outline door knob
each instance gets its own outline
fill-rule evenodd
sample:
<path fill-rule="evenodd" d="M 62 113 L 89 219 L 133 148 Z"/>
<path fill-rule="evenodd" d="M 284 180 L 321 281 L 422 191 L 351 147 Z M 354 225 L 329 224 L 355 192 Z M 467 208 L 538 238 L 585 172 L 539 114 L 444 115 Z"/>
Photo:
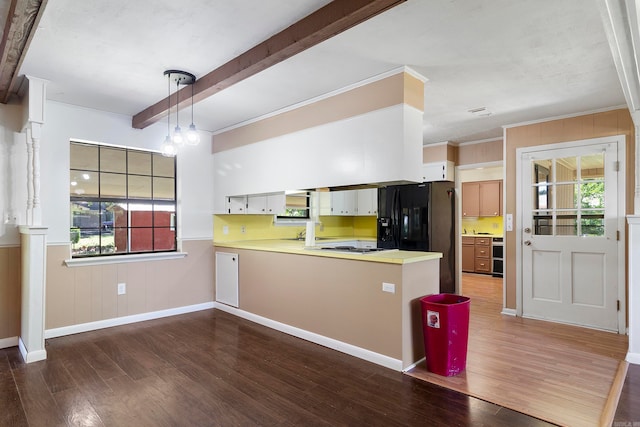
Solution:
<path fill-rule="evenodd" d="M 531 246 L 532 242 L 528 240 L 523 243 L 527 246 Z"/>

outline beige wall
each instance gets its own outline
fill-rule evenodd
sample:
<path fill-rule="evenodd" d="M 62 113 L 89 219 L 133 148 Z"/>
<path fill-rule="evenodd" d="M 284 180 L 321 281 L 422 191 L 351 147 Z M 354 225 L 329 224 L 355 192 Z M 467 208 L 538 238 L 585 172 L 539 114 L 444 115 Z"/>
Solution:
<path fill-rule="evenodd" d="M 503 160 L 503 139 L 498 139 L 500 140 L 486 142 L 482 143 L 462 145 L 458 147 L 458 165 L 464 165 L 484 163 L 494 162 Z"/>
<path fill-rule="evenodd" d="M 292 254 L 235 249 L 217 246 L 216 251 L 237 253 L 239 257 L 239 308 L 251 313 L 400 360 L 407 366 L 421 358 L 424 354 L 418 297 L 439 292 L 439 259 L 401 265 Z M 382 282 L 395 283 L 396 293 L 382 292 Z"/>
<path fill-rule="evenodd" d="M 506 180 L 504 184 L 506 188 L 505 213 L 514 213 L 514 230 L 518 230 L 516 220 L 516 148 L 528 147 L 608 136 L 621 135 L 626 136 L 626 214 L 633 213 L 633 201 L 635 168 L 634 164 L 635 154 L 635 141 L 634 128 L 630 114 L 626 109 L 609 111 L 515 127 L 506 129 Z M 507 232 L 505 237 L 506 265 L 506 307 L 516 309 L 516 253 L 515 249 L 516 237 L 515 232 Z"/>
<path fill-rule="evenodd" d="M 213 137 L 212 152 L 214 153 L 230 149 L 325 124 L 395 105 L 404 104 L 410 105 L 422 111 L 424 107 L 424 85 L 422 81 L 407 73 L 401 72 L 396 74 L 301 107 L 218 134 Z"/>
<path fill-rule="evenodd" d="M 450 144 L 436 144 L 434 145 L 427 145 L 423 147 L 423 163 L 426 163 L 442 161 L 451 161 L 457 164 L 458 160 L 458 147 Z"/>
<path fill-rule="evenodd" d="M 21 251 L 19 246 L 14 247 L 0 247 L 0 340 L 7 338 L 13 338 L 20 336 L 21 286 Z"/>
<path fill-rule="evenodd" d="M 183 242 L 183 251 L 189 254 L 181 259 L 112 264 L 80 267 L 66 267 L 63 262 L 69 255 L 69 247 L 65 245 L 47 246 L 47 282 L 45 330 L 155 311 L 209 302 L 213 301 L 213 248 L 211 240 L 195 240 Z M 127 294 L 117 296 L 117 283 L 126 283 Z"/>

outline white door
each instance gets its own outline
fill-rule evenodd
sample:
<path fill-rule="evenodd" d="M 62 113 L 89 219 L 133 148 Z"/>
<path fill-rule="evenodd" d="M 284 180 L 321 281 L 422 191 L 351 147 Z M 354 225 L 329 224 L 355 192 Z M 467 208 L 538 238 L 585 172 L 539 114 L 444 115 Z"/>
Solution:
<path fill-rule="evenodd" d="M 235 307 L 239 307 L 239 279 L 238 254 L 221 252 L 215 252 L 215 301 L 223 303 Z"/>
<path fill-rule="evenodd" d="M 522 247 L 522 313 L 524 317 L 543 319 L 614 331 L 618 331 L 618 255 L 619 222 L 618 187 L 618 148 L 616 142 L 610 142 L 521 153 Z"/>

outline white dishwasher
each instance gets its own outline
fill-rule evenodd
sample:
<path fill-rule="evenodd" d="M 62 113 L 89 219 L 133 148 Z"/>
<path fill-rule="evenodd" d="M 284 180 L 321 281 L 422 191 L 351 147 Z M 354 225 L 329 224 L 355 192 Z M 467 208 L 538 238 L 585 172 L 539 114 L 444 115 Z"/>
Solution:
<path fill-rule="evenodd" d="M 238 271 L 239 259 L 238 254 L 222 252 L 216 252 L 215 259 L 215 301 L 226 304 L 237 308 L 239 304 L 238 280 L 239 276 Z"/>

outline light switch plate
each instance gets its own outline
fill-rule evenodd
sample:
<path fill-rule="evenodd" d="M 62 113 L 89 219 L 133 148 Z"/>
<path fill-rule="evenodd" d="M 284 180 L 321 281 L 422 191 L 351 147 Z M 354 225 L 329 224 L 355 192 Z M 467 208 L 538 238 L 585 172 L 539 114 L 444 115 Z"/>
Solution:
<path fill-rule="evenodd" d="M 506 217 L 506 231 L 513 231 L 513 215 L 511 214 L 507 214 Z"/>
<path fill-rule="evenodd" d="M 382 285 L 382 289 L 384 292 L 395 293 L 395 285 L 396 284 L 383 282 Z"/>
<path fill-rule="evenodd" d="M 118 295 L 122 295 L 126 294 L 126 283 L 118 283 L 117 288 L 117 293 Z"/>

